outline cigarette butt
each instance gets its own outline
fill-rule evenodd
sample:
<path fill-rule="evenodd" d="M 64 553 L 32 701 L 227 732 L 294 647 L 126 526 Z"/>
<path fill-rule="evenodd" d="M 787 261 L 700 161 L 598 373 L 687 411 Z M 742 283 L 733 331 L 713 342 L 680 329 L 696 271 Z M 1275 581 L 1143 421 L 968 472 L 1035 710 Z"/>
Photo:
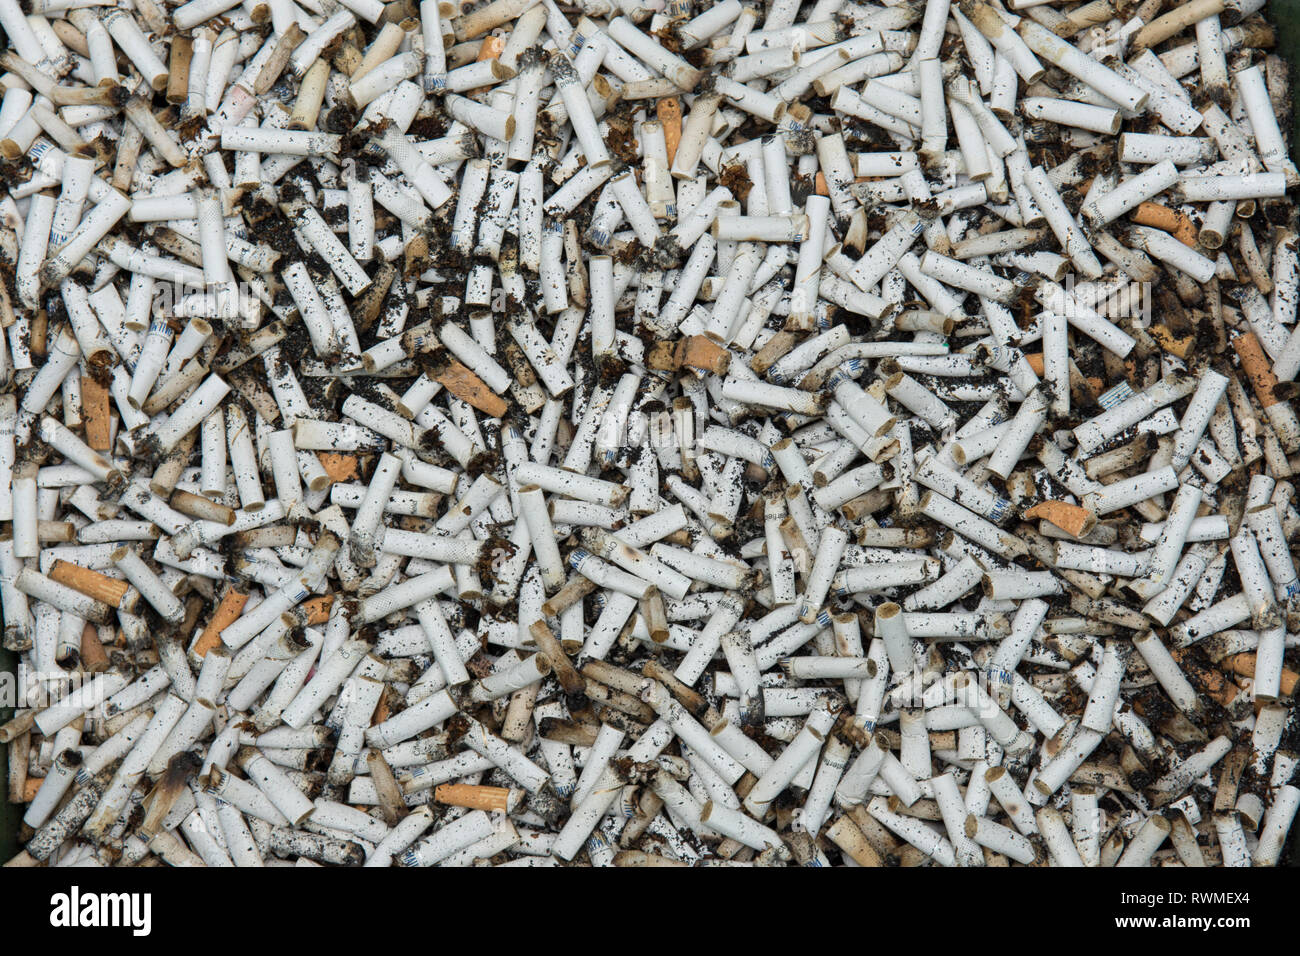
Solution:
<path fill-rule="evenodd" d="M 405 246 L 403 260 L 404 264 L 403 275 L 407 278 L 411 278 L 419 274 L 426 268 L 430 253 L 428 240 L 425 236 L 417 234 Z"/>
<path fill-rule="evenodd" d="M 1041 378 L 1044 374 L 1044 355 L 1040 352 L 1025 355 L 1026 360 L 1032 370 Z"/>
<path fill-rule="evenodd" d="M 325 471 L 333 482 L 342 482 L 360 479 L 358 456 L 331 452 L 319 452 L 318 456 Z"/>
<path fill-rule="evenodd" d="M 333 593 L 308 599 L 299 606 L 306 616 L 305 621 L 306 626 L 315 626 L 326 623 L 329 618 L 334 599 Z"/>
<path fill-rule="evenodd" d="M 486 60 L 499 58 L 504 51 L 505 47 L 505 39 L 497 35 L 487 35 L 482 41 L 476 59 L 477 63 Z"/>
<path fill-rule="evenodd" d="M 236 513 L 234 509 L 206 497 L 181 490 L 177 490 L 172 493 L 169 502 L 170 506 L 181 513 L 203 520 L 209 520 L 223 523 L 228 526 L 233 525 L 236 519 Z"/>
<path fill-rule="evenodd" d="M 188 84 L 192 52 L 192 42 L 189 36 L 178 34 L 172 38 L 170 49 L 170 67 L 166 93 L 167 103 L 178 105 L 185 102 L 188 94 Z"/>
<path fill-rule="evenodd" d="M 675 97 L 669 97 L 657 101 L 657 116 L 663 128 L 668 162 L 670 167 L 674 161 L 676 152 L 681 139 L 682 125 L 682 115 L 680 101 Z"/>
<path fill-rule="evenodd" d="M 704 335 L 691 335 L 679 342 L 676 348 L 678 366 L 686 366 L 721 375 L 726 373 L 730 363 L 730 353 L 724 348 Z"/>
<path fill-rule="evenodd" d="M 80 650 L 80 658 L 82 669 L 90 673 L 98 673 L 108 669 L 110 661 L 99 637 L 97 628 L 88 622 L 83 629 Z"/>
<path fill-rule="evenodd" d="M 29 348 L 33 357 L 43 359 L 47 356 L 49 321 L 47 312 L 43 309 L 38 309 L 30 322 L 30 343 Z"/>
<path fill-rule="evenodd" d="M 654 343 L 647 357 L 647 364 L 649 368 L 662 371 L 675 371 L 680 368 L 680 361 L 678 357 L 676 348 L 672 342 L 667 340 L 659 340 Z"/>
<path fill-rule="evenodd" d="M 82 410 L 86 442 L 89 447 L 96 451 L 107 452 L 111 447 L 111 421 L 108 389 L 96 379 L 94 375 L 86 374 L 81 378 Z"/>
<path fill-rule="evenodd" d="M 600 704 L 605 708 L 628 716 L 643 723 L 648 723 L 654 721 L 654 711 L 637 697 L 627 693 L 609 688 L 597 681 L 585 680 L 582 690 L 591 701 Z M 597 708 L 595 712 L 599 715 L 602 708 Z"/>
<path fill-rule="evenodd" d="M 686 867 L 690 865 L 686 861 L 671 858 L 662 855 L 633 850 L 621 850 L 614 856 L 613 865 L 617 867 L 632 868 L 646 868 L 650 867 L 675 868 Z"/>
<path fill-rule="evenodd" d="M 16 314 L 13 305 L 13 301 L 4 285 L 0 283 L 0 329 L 8 329 L 16 320 Z"/>
<path fill-rule="evenodd" d="M 43 543 L 68 543 L 76 540 L 76 526 L 69 522 L 51 521 L 40 519 L 38 523 L 38 538 Z"/>
<path fill-rule="evenodd" d="M 596 739 L 597 729 L 591 726 L 570 721 L 561 720 L 556 718 L 545 718 L 539 726 L 539 732 L 543 738 L 553 741 L 578 746 L 589 747 L 593 745 Z"/>
<path fill-rule="evenodd" d="M 7 784 L 7 796 L 10 803 L 19 803 L 26 782 L 28 763 L 30 752 L 31 738 L 29 733 L 22 733 L 11 741 L 7 756 L 8 765 Z"/>
<path fill-rule="evenodd" d="M 1170 654 L 1180 665 L 1184 665 L 1185 671 L 1198 680 L 1201 689 L 1221 706 L 1227 709 L 1231 707 L 1242 690 L 1221 671 L 1208 668 L 1192 667 L 1185 662 L 1190 653 L 1185 649 L 1170 649 Z"/>
<path fill-rule="evenodd" d="M 353 313 L 360 330 L 368 329 L 377 319 L 391 284 L 397 273 L 396 267 L 391 263 L 386 262 L 381 265 L 368 288 L 354 304 Z"/>
<path fill-rule="evenodd" d="M 550 629 L 543 618 L 530 624 L 529 631 L 542 653 L 551 660 L 556 676 L 566 693 L 572 694 L 580 692 L 586 683 L 573 665 L 559 640 Z"/>
<path fill-rule="evenodd" d="M 249 596 L 232 589 L 226 592 L 207 626 L 191 647 L 192 654 L 202 659 L 206 653 L 220 644 L 221 631 L 238 619 Z"/>
<path fill-rule="evenodd" d="M 33 727 L 40 710 L 36 708 L 31 708 L 16 715 L 0 727 L 0 743 L 9 743 L 19 736 L 27 733 Z"/>
<path fill-rule="evenodd" d="M 1197 245 L 1198 230 L 1190 218 L 1182 213 L 1153 202 L 1142 202 L 1132 213 L 1130 218 L 1134 223 L 1148 226 L 1168 232 L 1181 242 L 1193 248 Z"/>
<path fill-rule="evenodd" d="M 931 747 L 936 750 L 943 749 L 953 750 L 956 749 L 956 731 L 945 731 L 943 732 L 930 732 L 928 736 Z"/>
<path fill-rule="evenodd" d="M 785 354 L 792 349 L 797 340 L 793 333 L 784 329 L 773 335 L 763 347 L 756 352 L 750 362 L 751 369 L 758 374 L 762 375 Z"/>
<path fill-rule="evenodd" d="M 21 803 L 28 803 L 33 800 L 44 781 L 44 777 L 28 777 L 24 782 Z"/>
<path fill-rule="evenodd" d="M 293 52 L 307 36 L 296 22 L 291 24 L 280 36 L 270 58 L 265 62 L 254 83 L 254 92 L 260 96 L 264 95 L 276 82 L 284 71 Z"/>
<path fill-rule="evenodd" d="M 1088 533 L 1096 525 L 1097 517 L 1095 513 L 1080 506 L 1057 500 L 1047 500 L 1039 503 L 1024 512 L 1024 518 L 1029 519 L 1043 518 L 1077 539 Z"/>
<path fill-rule="evenodd" d="M 367 762 L 376 788 L 380 808 L 385 820 L 391 826 L 396 824 L 408 811 L 405 805 L 401 787 L 396 780 L 390 767 L 381 752 L 373 750 L 367 755 Z"/>
<path fill-rule="evenodd" d="M 1148 330 L 1152 337 L 1163 350 L 1183 360 L 1189 357 L 1195 345 L 1195 338 L 1192 334 L 1184 337 L 1176 336 L 1166 325 L 1153 325 Z"/>
<path fill-rule="evenodd" d="M 819 170 L 815 176 L 815 194 L 823 196 L 829 196 L 829 190 L 823 173 Z"/>
<path fill-rule="evenodd" d="M 880 489 L 875 489 L 867 493 L 851 500 L 840 506 L 844 514 L 851 521 L 857 521 L 890 505 L 893 500 L 893 492 Z"/>
<path fill-rule="evenodd" d="M 474 373 L 458 361 L 452 360 L 431 377 L 445 387 L 451 394 L 492 417 L 503 417 L 509 405 L 497 395 Z"/>
<path fill-rule="evenodd" d="M 1270 361 L 1265 354 L 1254 332 L 1246 332 L 1233 339 L 1233 346 L 1250 381 L 1253 389 L 1262 406 L 1267 409 L 1277 404 L 1279 400 L 1273 391 L 1278 383 L 1277 377 L 1273 374 Z"/>
<path fill-rule="evenodd" d="M 381 693 L 379 700 L 372 715 L 371 724 L 373 726 L 382 723 L 389 718 L 391 711 L 388 701 L 388 695 Z"/>
<path fill-rule="evenodd" d="M 706 699 L 676 677 L 672 671 L 664 666 L 655 658 L 651 658 L 643 667 L 644 676 L 661 682 L 693 716 L 701 716 L 709 707 Z"/>
<path fill-rule="evenodd" d="M 435 800 L 440 803 L 480 810 L 509 812 L 518 798 L 507 788 L 494 786 L 463 784 L 444 784 L 435 787 Z"/>
<path fill-rule="evenodd" d="M 1255 653 L 1239 653 L 1228 657 L 1221 661 L 1219 666 L 1231 673 L 1240 676 L 1253 678 L 1255 673 L 1256 657 Z M 1300 675 L 1287 668 L 1283 668 L 1280 687 L 1283 694 L 1289 697 L 1294 695 Z"/>
<path fill-rule="evenodd" d="M 354 45 L 350 43 L 343 43 L 333 56 L 331 61 L 336 68 L 349 77 L 353 75 L 364 58 L 360 50 Z"/>
<path fill-rule="evenodd" d="M 131 586 L 125 581 L 111 578 L 92 570 L 59 559 L 54 561 L 49 574 L 51 579 L 110 606 L 131 612 L 136 604 L 136 600 L 128 600 L 129 607 L 122 604 Z"/>

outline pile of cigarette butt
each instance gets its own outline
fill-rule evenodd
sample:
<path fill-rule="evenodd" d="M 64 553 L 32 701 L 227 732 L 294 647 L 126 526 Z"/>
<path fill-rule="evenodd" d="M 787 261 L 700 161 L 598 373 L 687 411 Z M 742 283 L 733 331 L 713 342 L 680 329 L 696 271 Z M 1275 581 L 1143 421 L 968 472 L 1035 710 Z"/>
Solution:
<path fill-rule="evenodd" d="M 1292 471 L 1300 468 L 1300 256 L 1287 72 L 1261 0 L 672 0 L 495 0 L 479 5 L 441 0 L 0 0 L 0 326 L 0 602 L 12 669 L 0 676 L 10 802 L 25 805 L 14 866 L 1273 866 L 1285 862 L 1297 807 L 1300 513 Z"/>

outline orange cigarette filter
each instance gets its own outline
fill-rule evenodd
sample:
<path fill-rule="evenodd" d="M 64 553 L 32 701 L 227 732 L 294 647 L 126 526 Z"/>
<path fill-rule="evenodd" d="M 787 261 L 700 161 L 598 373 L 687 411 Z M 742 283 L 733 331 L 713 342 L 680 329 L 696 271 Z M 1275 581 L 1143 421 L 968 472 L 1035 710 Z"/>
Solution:
<path fill-rule="evenodd" d="M 1083 507 L 1066 502 L 1054 500 L 1040 502 L 1023 513 L 1026 519 L 1042 519 L 1047 521 L 1074 537 L 1078 538 L 1088 533 L 1096 525 L 1097 519 L 1095 513 Z"/>
<path fill-rule="evenodd" d="M 503 417 L 508 407 L 506 402 L 492 391 L 478 376 L 460 362 L 452 360 L 432 378 L 441 384 L 453 395 L 492 417 Z"/>
<path fill-rule="evenodd" d="M 1185 361 L 1191 353 L 1195 343 L 1195 337 L 1191 335 L 1183 337 L 1177 337 L 1166 325 L 1154 325 L 1148 330 L 1161 349 Z"/>
<path fill-rule="evenodd" d="M 89 673 L 98 673 L 108 669 L 110 662 L 108 656 L 99 637 L 97 629 L 94 625 L 87 623 L 83 630 L 80 649 L 80 660 L 82 668 Z"/>
<path fill-rule="evenodd" d="M 475 61 L 481 61 L 499 58 L 504 51 L 505 47 L 505 39 L 496 35 L 488 35 L 482 41 Z"/>
<path fill-rule="evenodd" d="M 390 707 L 387 693 L 382 693 L 371 718 L 371 726 L 376 725 L 384 722 L 390 715 Z"/>
<path fill-rule="evenodd" d="M 44 780 L 44 777 L 28 777 L 24 782 L 21 803 L 29 803 L 34 799 Z"/>
<path fill-rule="evenodd" d="M 1256 657 L 1255 653 L 1240 653 L 1226 658 L 1219 663 L 1221 667 L 1236 675 L 1253 678 L 1255 673 Z M 1280 688 L 1283 694 L 1289 697 L 1294 695 L 1300 675 L 1290 669 L 1284 668 L 1281 677 Z"/>
<path fill-rule="evenodd" d="M 1192 675 L 1200 684 L 1203 691 L 1225 709 L 1231 706 L 1241 691 L 1240 687 L 1232 681 L 1221 671 L 1208 668 L 1196 668 Z M 1188 655 L 1187 649 L 1174 649 L 1169 652 L 1176 662 L 1183 664 Z"/>
<path fill-rule="evenodd" d="M 1035 374 L 1041 377 L 1044 375 L 1044 360 L 1043 353 L 1025 354 L 1025 359 Z"/>
<path fill-rule="evenodd" d="M 678 364 L 719 374 L 725 374 L 730 364 L 730 352 L 704 335 L 692 335 L 681 340 L 676 350 Z"/>
<path fill-rule="evenodd" d="M 107 452 L 111 447 L 111 419 L 108 389 L 97 381 L 93 375 L 84 375 L 81 382 L 82 396 L 82 411 L 86 444 L 95 451 Z"/>
<path fill-rule="evenodd" d="M 83 594 L 116 608 L 123 608 L 122 602 L 130 588 L 128 582 L 108 577 L 95 571 L 56 558 L 49 573 L 50 578 Z M 128 602 L 133 606 L 135 602 Z"/>
<path fill-rule="evenodd" d="M 670 165 L 674 162 L 676 152 L 680 142 L 682 127 L 682 115 L 680 101 L 675 97 L 668 97 L 658 101 L 656 109 L 658 119 L 662 124 L 668 161 Z"/>
<path fill-rule="evenodd" d="M 508 812 L 512 803 L 510 790 L 502 787 L 464 784 L 443 784 L 435 788 L 435 800 L 440 803 L 488 811 Z"/>
<path fill-rule="evenodd" d="M 1168 232 L 1181 242 L 1193 248 L 1197 245 L 1198 230 L 1190 218 L 1184 214 L 1168 207 L 1150 201 L 1141 203 L 1129 216 L 1133 222 L 1162 230 Z"/>
<path fill-rule="evenodd" d="M 1265 354 L 1257 337 L 1253 332 L 1245 332 L 1232 339 L 1232 344 L 1249 379 L 1257 397 L 1264 408 L 1271 407 L 1279 402 L 1274 390 L 1279 381 L 1271 370 L 1271 363 Z"/>
<path fill-rule="evenodd" d="M 329 618 L 334 599 L 334 594 L 327 594 L 309 599 L 303 602 L 300 607 L 306 616 L 305 620 L 306 626 L 315 626 L 326 623 Z"/>
<path fill-rule="evenodd" d="M 342 482 L 360 478 L 358 459 L 355 455 L 351 455 L 332 452 L 319 452 L 318 456 L 325 471 L 333 482 Z"/>
<path fill-rule="evenodd" d="M 248 599 L 248 595 L 236 591 L 232 588 L 226 592 L 208 624 L 190 649 L 197 656 L 202 658 L 220 643 L 221 632 L 239 617 Z"/>
<path fill-rule="evenodd" d="M 505 47 L 505 41 L 501 36 L 489 35 L 484 38 L 480 45 L 476 58 L 476 62 L 499 59 Z M 493 70 L 506 77 L 513 75 L 511 71 L 505 69 L 502 65 L 498 64 Z M 480 87 L 470 91 L 471 96 L 477 95 L 491 88 L 489 87 Z"/>

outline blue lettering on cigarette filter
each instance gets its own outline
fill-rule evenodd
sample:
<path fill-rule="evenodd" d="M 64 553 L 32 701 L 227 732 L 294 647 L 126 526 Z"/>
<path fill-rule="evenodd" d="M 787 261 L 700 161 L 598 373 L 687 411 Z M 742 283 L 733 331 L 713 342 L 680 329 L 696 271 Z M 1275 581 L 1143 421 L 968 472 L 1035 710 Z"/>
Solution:
<path fill-rule="evenodd" d="M 1108 410 L 1122 403 L 1132 397 L 1134 393 L 1127 382 L 1120 382 L 1102 394 L 1097 401 L 1102 408 Z"/>
<path fill-rule="evenodd" d="M 1007 684 L 1011 682 L 1011 672 L 1007 669 L 993 665 L 986 668 L 986 677 L 990 683 Z"/>

